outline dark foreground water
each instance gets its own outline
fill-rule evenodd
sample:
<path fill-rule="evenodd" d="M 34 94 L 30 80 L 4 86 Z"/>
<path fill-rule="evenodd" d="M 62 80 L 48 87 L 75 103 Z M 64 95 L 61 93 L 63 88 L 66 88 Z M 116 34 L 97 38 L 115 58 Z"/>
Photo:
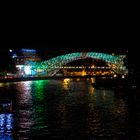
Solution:
<path fill-rule="evenodd" d="M 11 83 L 0 83 L 0 100 L 5 99 L 10 99 L 12 102 L 12 112 L 0 112 L 0 140 L 21 140 L 44 139 L 85 140 L 140 140 L 140 105 L 139 98 L 136 97 L 136 90 L 128 91 L 121 89 L 97 89 L 92 87 L 89 79 L 85 80 L 81 79 L 74 80 L 66 79 L 60 80 L 49 80 L 31 81 Z"/>

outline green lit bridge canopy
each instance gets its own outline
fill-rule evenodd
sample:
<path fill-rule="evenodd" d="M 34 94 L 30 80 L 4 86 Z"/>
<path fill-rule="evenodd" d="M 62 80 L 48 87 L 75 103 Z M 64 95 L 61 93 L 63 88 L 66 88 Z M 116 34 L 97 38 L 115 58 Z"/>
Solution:
<path fill-rule="evenodd" d="M 104 53 L 92 52 L 77 52 L 75 53 L 71 53 L 58 56 L 45 61 L 39 62 L 29 62 L 28 65 L 30 65 L 34 71 L 39 72 L 43 72 L 47 74 L 48 75 L 53 76 L 56 71 L 56 67 L 61 67 L 71 62 L 76 60 L 89 58 L 98 59 L 102 60 L 110 64 L 114 64 L 116 67 L 116 68 L 120 70 L 122 68 L 123 64 L 123 58 L 122 58 L 118 56 L 113 55 Z"/>

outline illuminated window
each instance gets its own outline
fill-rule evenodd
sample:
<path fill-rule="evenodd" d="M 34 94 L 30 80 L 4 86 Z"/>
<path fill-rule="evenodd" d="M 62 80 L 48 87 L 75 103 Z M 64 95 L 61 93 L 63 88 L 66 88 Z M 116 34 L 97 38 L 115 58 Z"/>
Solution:
<path fill-rule="evenodd" d="M 31 73 L 31 67 L 29 66 L 25 66 L 24 68 L 25 74 L 30 75 Z"/>

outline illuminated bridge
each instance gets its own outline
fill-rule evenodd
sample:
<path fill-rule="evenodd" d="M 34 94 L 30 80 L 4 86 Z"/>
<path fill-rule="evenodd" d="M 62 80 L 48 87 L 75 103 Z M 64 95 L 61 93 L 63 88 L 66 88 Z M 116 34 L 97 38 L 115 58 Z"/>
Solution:
<path fill-rule="evenodd" d="M 99 59 L 104 61 L 107 62 L 108 66 L 117 74 L 124 74 L 126 73 L 126 69 L 124 65 L 124 61 L 121 57 L 104 53 L 92 52 L 77 52 L 75 53 L 71 53 L 58 56 L 45 61 L 39 62 L 34 62 L 28 61 L 27 66 L 29 66 L 35 75 L 50 76 L 55 76 L 55 74 L 67 64 L 73 61 L 77 60 L 90 58 L 95 59 Z"/>

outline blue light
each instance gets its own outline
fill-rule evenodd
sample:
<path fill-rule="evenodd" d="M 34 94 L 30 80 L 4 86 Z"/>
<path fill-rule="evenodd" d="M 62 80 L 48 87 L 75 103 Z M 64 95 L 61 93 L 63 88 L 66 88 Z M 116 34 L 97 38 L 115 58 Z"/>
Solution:
<path fill-rule="evenodd" d="M 21 49 L 22 52 L 29 52 L 36 53 L 36 50 L 32 49 Z"/>
<path fill-rule="evenodd" d="M 3 140 L 13 140 L 12 132 L 13 130 L 13 123 L 14 121 L 13 114 L 0 114 L 0 139 Z"/>
<path fill-rule="evenodd" d="M 13 58 L 17 57 L 16 53 L 13 53 L 12 55 L 12 59 Z"/>
<path fill-rule="evenodd" d="M 31 75 L 35 75 L 37 73 L 33 70 L 31 70 Z"/>

